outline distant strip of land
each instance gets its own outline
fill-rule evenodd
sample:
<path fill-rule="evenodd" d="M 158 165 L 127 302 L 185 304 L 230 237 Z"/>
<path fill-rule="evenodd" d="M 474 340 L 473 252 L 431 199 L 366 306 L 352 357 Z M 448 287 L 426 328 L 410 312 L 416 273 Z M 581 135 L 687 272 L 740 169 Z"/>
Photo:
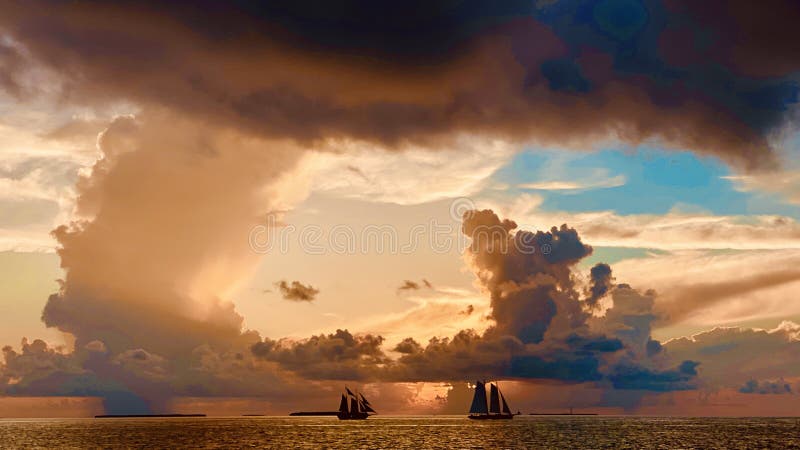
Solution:
<path fill-rule="evenodd" d="M 292 416 L 336 416 L 339 414 L 338 411 L 301 411 L 299 412 L 293 412 L 288 415 Z"/>
<path fill-rule="evenodd" d="M 95 415 L 95 418 L 149 418 L 182 417 L 206 417 L 206 414 L 110 414 L 108 415 Z"/>

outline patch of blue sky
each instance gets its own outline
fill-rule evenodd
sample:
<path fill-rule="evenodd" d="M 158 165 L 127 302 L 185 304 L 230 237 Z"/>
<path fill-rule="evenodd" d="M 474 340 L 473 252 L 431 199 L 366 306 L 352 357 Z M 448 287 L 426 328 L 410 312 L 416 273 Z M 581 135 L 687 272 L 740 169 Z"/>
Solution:
<path fill-rule="evenodd" d="M 703 157 L 687 151 L 664 150 L 653 146 L 644 146 L 636 148 L 608 148 L 592 152 L 568 152 L 543 149 L 531 149 L 521 153 L 493 176 L 496 182 L 509 185 L 508 195 L 514 195 L 526 192 L 534 192 L 543 197 L 542 210 L 574 212 L 611 210 L 619 214 L 663 214 L 676 210 L 686 212 L 705 212 L 718 215 L 774 214 L 800 218 L 800 208 L 786 203 L 776 194 L 737 191 L 732 181 L 724 178 L 734 173 L 724 162 L 712 157 Z"/>

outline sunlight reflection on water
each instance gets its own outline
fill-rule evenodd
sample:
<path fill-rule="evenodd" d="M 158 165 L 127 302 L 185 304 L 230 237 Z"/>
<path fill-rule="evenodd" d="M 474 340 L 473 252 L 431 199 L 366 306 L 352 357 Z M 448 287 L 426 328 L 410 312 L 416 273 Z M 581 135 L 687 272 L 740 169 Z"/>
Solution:
<path fill-rule="evenodd" d="M 0 447 L 5 448 L 328 448 L 373 449 L 525 448 L 787 448 L 800 446 L 800 422 L 793 418 L 679 418 L 531 416 L 520 416 L 511 421 L 473 422 L 461 417 L 440 416 L 430 417 L 400 417 L 378 416 L 362 422 L 340 422 L 335 418 L 246 417 L 226 418 L 83 419 L 0 419 Z"/>

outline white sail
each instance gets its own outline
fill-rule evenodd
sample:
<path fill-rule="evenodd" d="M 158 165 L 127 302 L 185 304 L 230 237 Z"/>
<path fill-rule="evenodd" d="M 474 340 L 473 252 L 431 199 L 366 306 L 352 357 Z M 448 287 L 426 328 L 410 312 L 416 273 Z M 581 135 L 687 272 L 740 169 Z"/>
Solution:
<path fill-rule="evenodd" d="M 476 383 L 475 391 L 471 407 L 470 408 L 470 414 L 488 414 L 488 407 L 486 399 L 486 392 L 484 383 L 478 380 Z"/>

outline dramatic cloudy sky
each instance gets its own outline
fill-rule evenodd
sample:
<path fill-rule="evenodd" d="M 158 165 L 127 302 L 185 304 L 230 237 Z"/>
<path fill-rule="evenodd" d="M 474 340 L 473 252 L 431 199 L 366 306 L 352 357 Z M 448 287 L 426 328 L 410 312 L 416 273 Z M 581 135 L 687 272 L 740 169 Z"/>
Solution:
<path fill-rule="evenodd" d="M 193 2 L 0 0 L 0 416 L 71 415 L 144 412 L 273 413 L 334 407 L 343 384 L 362 389 L 381 413 L 464 413 L 470 400 L 468 381 L 500 379 L 513 409 L 649 414 L 793 414 L 800 382 L 800 145 L 797 114 L 800 91 L 800 8 L 794 1 L 580 0 L 362 2 L 358 1 Z"/>

